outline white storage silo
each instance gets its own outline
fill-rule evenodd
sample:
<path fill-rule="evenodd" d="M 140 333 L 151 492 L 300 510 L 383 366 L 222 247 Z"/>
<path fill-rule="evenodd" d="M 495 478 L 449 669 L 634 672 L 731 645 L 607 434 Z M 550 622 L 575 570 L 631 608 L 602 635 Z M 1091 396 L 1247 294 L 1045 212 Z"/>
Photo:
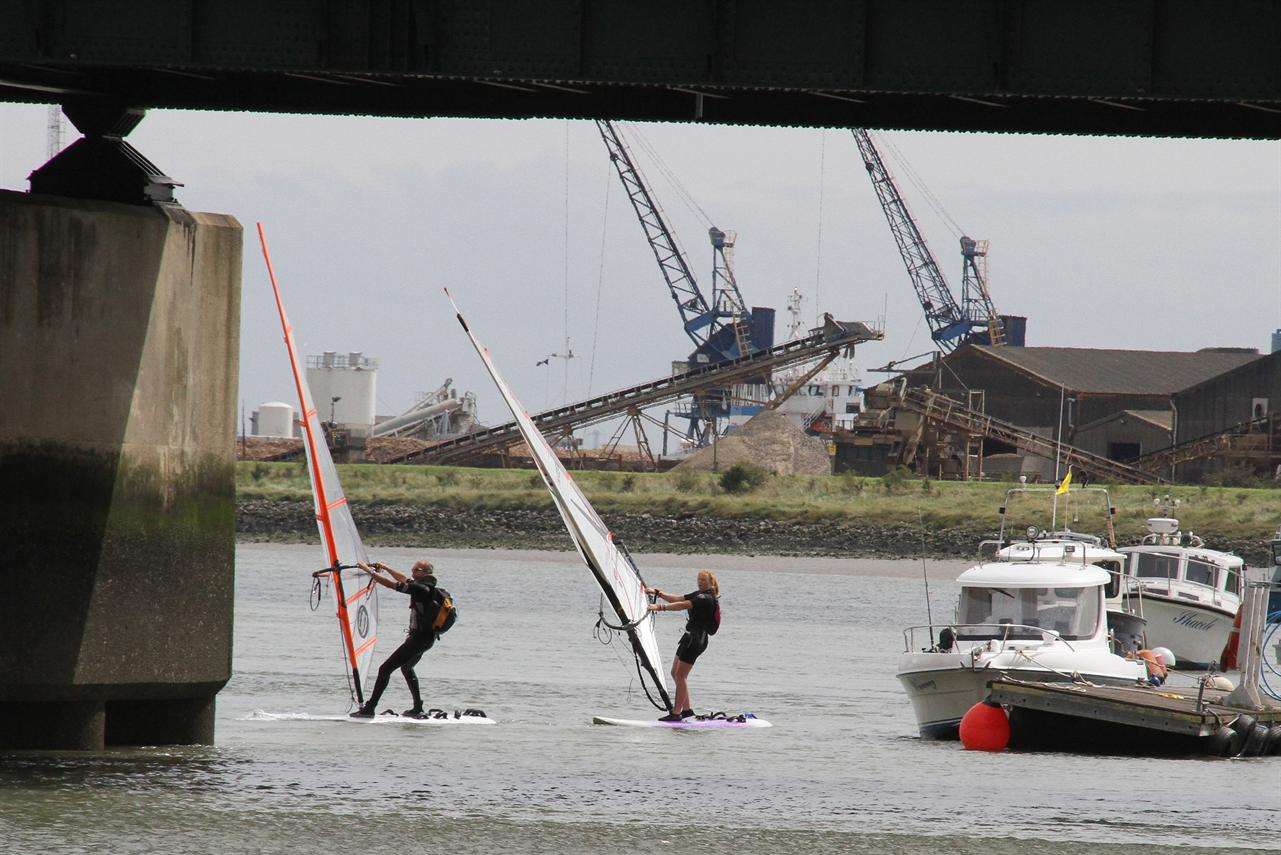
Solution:
<path fill-rule="evenodd" d="M 268 402 L 260 405 L 257 412 L 257 422 L 255 435 L 265 437 L 293 437 L 294 408 L 289 404 L 281 402 Z"/>
<path fill-rule="evenodd" d="M 340 427 L 356 431 L 368 431 L 375 423 L 375 411 L 377 360 L 356 352 L 346 353 L 326 352 L 321 356 L 307 357 L 307 380 L 319 418 L 323 422 L 333 421 Z"/>

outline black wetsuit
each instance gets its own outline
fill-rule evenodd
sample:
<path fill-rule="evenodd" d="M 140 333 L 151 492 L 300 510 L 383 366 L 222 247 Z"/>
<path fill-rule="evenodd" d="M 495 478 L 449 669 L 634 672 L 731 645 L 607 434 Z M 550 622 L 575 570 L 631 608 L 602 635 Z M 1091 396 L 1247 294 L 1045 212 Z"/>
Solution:
<path fill-rule="evenodd" d="M 436 587 L 413 581 L 407 581 L 396 584 L 396 590 L 409 595 L 411 612 L 408 637 L 386 660 L 379 669 L 374 688 L 364 707 L 372 711 L 386 688 L 393 672 L 399 668 L 410 691 L 415 709 L 421 709 L 422 705 L 418 680 L 414 668 L 424 653 L 432 647 L 437 637 L 434 626 L 439 611 L 443 605 L 441 593 Z"/>
<path fill-rule="evenodd" d="M 691 604 L 685 631 L 678 645 L 676 655 L 680 661 L 693 665 L 708 646 L 709 632 L 713 624 L 716 605 L 716 599 L 711 592 L 699 590 L 684 596 Z"/>

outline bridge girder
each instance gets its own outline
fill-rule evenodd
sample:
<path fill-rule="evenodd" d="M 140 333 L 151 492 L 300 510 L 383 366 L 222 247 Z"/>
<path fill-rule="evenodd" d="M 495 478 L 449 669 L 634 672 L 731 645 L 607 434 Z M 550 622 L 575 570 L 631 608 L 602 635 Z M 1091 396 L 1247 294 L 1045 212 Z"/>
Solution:
<path fill-rule="evenodd" d="M 667 0 L 645 4 L 622 0 L 300 0 L 259 4 L 243 0 L 21 0 L 0 5 L 0 99 L 38 103 L 101 100 L 139 107 L 401 116 L 606 118 L 781 125 L 1015 132 L 1276 138 L 1281 129 L 1281 0 Z"/>

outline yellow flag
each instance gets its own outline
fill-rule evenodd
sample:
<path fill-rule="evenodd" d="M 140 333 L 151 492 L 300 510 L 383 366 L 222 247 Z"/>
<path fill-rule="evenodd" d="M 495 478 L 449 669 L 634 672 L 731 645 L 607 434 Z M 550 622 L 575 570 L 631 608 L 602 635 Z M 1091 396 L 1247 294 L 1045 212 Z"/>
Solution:
<path fill-rule="evenodd" d="M 1056 491 L 1056 495 L 1064 494 L 1068 492 L 1072 477 L 1071 468 L 1069 467 L 1068 471 Z"/>

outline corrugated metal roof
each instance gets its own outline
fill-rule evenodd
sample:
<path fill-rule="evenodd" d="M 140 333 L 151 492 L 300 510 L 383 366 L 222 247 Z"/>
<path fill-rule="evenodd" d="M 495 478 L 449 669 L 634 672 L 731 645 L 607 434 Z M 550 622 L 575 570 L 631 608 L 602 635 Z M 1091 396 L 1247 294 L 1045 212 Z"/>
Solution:
<path fill-rule="evenodd" d="M 1281 359 L 1281 351 L 1259 356 L 1239 366 L 1233 368 L 1219 375 L 1215 375 L 1179 391 L 1184 394 L 1193 392 L 1215 381 L 1227 380 L 1234 374 L 1244 370 L 1253 363 L 1268 360 L 1275 362 Z"/>
<path fill-rule="evenodd" d="M 987 356 L 1006 363 L 1054 386 L 1061 386 L 1070 391 L 1083 393 L 1129 395 L 1169 395 L 1259 358 L 1256 352 L 1218 351 L 1180 352 L 1054 347 L 1029 347 L 966 345 Z"/>
<path fill-rule="evenodd" d="M 1122 413 L 1148 422 L 1161 429 L 1169 432 L 1172 428 L 1172 413 L 1168 410 L 1126 410 Z"/>
<path fill-rule="evenodd" d="M 1143 421 L 1157 428 L 1169 432 L 1172 428 L 1172 414 L 1170 410 L 1147 410 L 1125 409 L 1110 414 L 1080 426 L 1076 430 L 1077 436 L 1110 422 L 1124 417 L 1128 417 Z"/>

